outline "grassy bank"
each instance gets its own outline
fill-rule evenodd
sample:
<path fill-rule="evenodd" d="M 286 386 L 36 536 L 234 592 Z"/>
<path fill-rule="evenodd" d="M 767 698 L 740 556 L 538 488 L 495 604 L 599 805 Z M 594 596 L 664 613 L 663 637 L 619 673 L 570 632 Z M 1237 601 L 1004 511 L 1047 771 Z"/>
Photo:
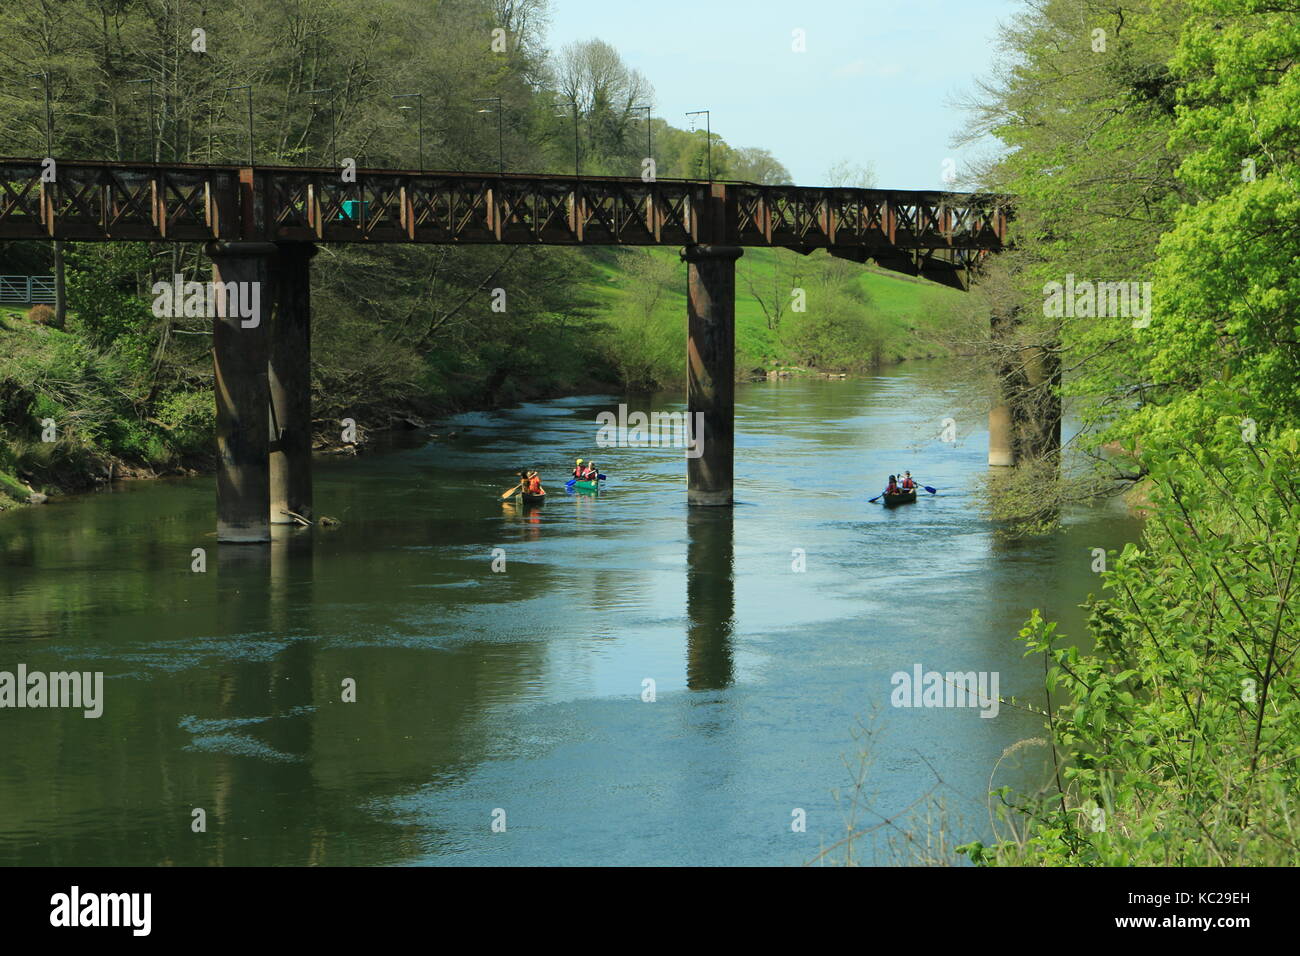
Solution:
<path fill-rule="evenodd" d="M 737 263 L 736 296 L 736 368 L 742 377 L 774 368 L 797 368 L 825 371 L 860 372 L 891 362 L 947 354 L 943 336 L 952 308 L 963 293 L 931 283 L 868 268 L 818 253 L 805 257 L 786 250 L 750 248 Z M 686 329 L 685 273 L 675 250 L 650 249 L 625 251 L 603 264 L 597 299 L 607 328 L 607 358 L 628 387 L 668 387 L 682 384 Z"/>

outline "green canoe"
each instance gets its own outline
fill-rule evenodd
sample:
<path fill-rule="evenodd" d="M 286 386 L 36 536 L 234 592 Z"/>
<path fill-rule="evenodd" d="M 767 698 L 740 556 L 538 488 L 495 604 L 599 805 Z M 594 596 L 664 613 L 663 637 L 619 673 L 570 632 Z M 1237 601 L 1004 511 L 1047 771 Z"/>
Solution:
<path fill-rule="evenodd" d="M 600 491 L 599 482 L 594 480 L 576 480 L 573 486 L 574 490 L 591 491 Z"/>

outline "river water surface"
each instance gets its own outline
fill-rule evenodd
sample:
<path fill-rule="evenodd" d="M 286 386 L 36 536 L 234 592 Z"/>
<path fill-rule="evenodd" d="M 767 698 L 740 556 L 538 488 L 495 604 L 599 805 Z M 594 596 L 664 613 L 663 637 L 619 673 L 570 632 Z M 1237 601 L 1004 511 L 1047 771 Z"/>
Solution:
<path fill-rule="evenodd" d="M 891 674 L 924 670 L 997 672 L 1001 696 L 1041 704 L 1042 660 L 1025 658 L 1015 635 L 1034 606 L 1079 635 L 1081 600 L 1099 589 L 1090 552 L 1136 538 L 1137 524 L 1109 506 L 1069 514 L 1062 534 L 1030 543 L 1005 543 L 985 516 L 977 479 L 986 472 L 987 436 L 974 396 L 939 363 L 915 363 L 862 380 L 770 382 L 738 389 L 735 508 L 687 509 L 682 451 L 666 448 L 594 449 L 596 412 L 633 400 L 591 395 L 457 417 L 459 436 L 315 465 L 317 512 L 341 518 L 338 529 L 278 529 L 272 546 L 216 546 L 213 479 L 138 482 L 0 518 L 0 669 L 103 671 L 104 716 L 91 720 L 74 710 L 0 710 L 0 863 L 80 865 L 327 864 L 802 864 L 842 838 L 855 801 L 858 827 L 940 800 L 949 841 L 989 836 L 986 791 L 1004 749 L 1042 732 L 1038 718 L 1005 704 L 989 719 L 974 708 L 891 708 Z M 906 467 L 941 494 L 891 511 L 868 503 L 888 473 Z M 564 495 L 563 480 L 574 457 L 597 454 L 610 483 L 600 497 Z M 551 497 L 539 510 L 495 501 L 523 466 L 540 469 Z M 1026 747 L 1002 762 L 992 783 L 1033 787 L 1044 775 L 1042 748 Z M 858 842 L 856 861 L 889 862 L 888 825 Z M 958 418 L 957 444 L 937 441 L 944 417 Z M 192 549 L 206 549 L 207 572 L 192 572 Z M 855 788 L 861 750 L 871 754 L 862 787 Z M 341 700 L 346 680 L 355 681 L 355 703 Z M 205 811 L 206 832 L 194 832 L 195 809 Z"/>

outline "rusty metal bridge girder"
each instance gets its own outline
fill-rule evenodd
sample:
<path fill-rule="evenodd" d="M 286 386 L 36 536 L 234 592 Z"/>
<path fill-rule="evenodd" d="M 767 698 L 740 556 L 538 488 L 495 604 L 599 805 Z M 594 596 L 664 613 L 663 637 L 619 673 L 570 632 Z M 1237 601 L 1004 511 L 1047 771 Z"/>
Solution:
<path fill-rule="evenodd" d="M 634 178 L 358 170 L 354 182 L 344 182 L 338 168 L 254 167 L 58 161 L 51 178 L 39 160 L 0 160 L 0 240 L 33 239 L 168 241 L 191 242 L 212 240 L 477 244 L 658 245 L 722 244 L 789 248 L 805 253 L 824 248 L 836 255 L 922 275 L 935 268 L 965 269 L 1004 245 L 1010 209 L 1004 197 L 946 192 L 781 186 L 665 180 L 648 183 Z"/>

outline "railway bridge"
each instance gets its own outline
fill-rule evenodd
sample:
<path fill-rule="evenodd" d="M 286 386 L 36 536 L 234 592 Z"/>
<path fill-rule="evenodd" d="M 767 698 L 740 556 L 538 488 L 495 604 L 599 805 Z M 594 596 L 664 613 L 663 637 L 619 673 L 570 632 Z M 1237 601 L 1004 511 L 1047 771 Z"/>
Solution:
<path fill-rule="evenodd" d="M 733 491 L 735 263 L 746 247 L 780 247 L 806 254 L 818 251 L 966 289 L 982 258 L 1003 248 L 1010 211 L 1006 197 L 948 192 L 760 185 L 738 182 L 395 170 L 0 159 L 0 240 L 202 242 L 212 262 L 213 283 L 257 283 L 258 316 L 219 304 L 213 339 L 218 456 L 217 533 L 221 542 L 268 542 L 271 524 L 292 522 L 288 512 L 311 516 L 310 265 L 318 243 L 387 243 L 678 246 L 688 269 L 688 413 L 704 425 L 702 455 L 687 460 L 690 505 L 730 505 Z M 1005 427 L 996 408 L 990 424 Z"/>

